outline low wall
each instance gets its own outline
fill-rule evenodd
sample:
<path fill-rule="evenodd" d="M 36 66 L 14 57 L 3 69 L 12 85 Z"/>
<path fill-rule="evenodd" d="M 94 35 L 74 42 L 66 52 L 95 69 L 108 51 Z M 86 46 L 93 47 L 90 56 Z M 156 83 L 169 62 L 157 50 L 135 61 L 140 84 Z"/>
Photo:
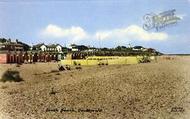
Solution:
<path fill-rule="evenodd" d="M 95 65 L 102 64 L 107 65 L 122 64 L 138 64 L 139 62 L 140 57 L 89 57 L 91 58 L 86 59 L 72 60 L 61 60 L 61 64 L 64 65 Z M 101 58 L 104 60 L 98 60 L 98 58 L 100 59 Z"/>

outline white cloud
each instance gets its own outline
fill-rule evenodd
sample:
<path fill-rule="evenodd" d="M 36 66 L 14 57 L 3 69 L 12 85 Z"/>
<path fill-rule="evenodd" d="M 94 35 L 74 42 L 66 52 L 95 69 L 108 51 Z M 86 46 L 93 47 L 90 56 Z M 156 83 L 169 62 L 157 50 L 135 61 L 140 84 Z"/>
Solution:
<path fill-rule="evenodd" d="M 136 25 L 131 25 L 125 28 L 121 28 L 108 30 L 100 30 L 94 33 L 90 34 L 80 27 L 73 26 L 70 28 L 63 28 L 56 25 L 49 24 L 46 28 L 42 30 L 41 34 L 43 37 L 60 38 L 66 38 L 70 39 L 71 42 L 77 42 L 83 40 L 122 40 L 132 40 L 151 41 L 158 40 L 160 41 L 167 40 L 168 36 L 166 33 L 160 32 L 149 32 L 143 29 L 143 28 Z"/>
<path fill-rule="evenodd" d="M 49 24 L 46 28 L 42 30 L 41 35 L 44 37 L 59 38 L 69 38 L 73 40 L 74 41 L 81 40 L 87 38 L 87 34 L 84 30 L 83 28 L 76 26 L 78 27 L 74 26 L 70 27 L 72 28 L 63 28 L 56 25 Z"/>
<path fill-rule="evenodd" d="M 166 33 L 154 32 L 149 32 L 144 30 L 143 28 L 136 25 L 132 25 L 126 28 L 116 29 L 108 31 L 101 31 L 97 32 L 95 36 L 96 36 L 97 39 L 102 39 L 102 40 L 106 39 L 110 39 L 114 38 L 123 39 L 140 40 L 144 41 L 159 40 L 165 40 L 169 37 L 168 36 Z"/>

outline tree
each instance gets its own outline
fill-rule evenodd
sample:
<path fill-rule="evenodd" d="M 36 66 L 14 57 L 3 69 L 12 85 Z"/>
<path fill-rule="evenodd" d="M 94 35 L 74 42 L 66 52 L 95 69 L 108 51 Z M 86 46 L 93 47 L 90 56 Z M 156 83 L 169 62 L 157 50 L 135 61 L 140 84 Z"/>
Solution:
<path fill-rule="evenodd" d="M 0 42 L 2 43 L 7 42 L 7 39 L 3 38 L 0 38 Z"/>
<path fill-rule="evenodd" d="M 88 50 L 88 47 L 84 45 L 80 45 L 79 47 L 78 45 L 78 49 L 81 51 L 86 50 Z"/>
<path fill-rule="evenodd" d="M 120 47 L 122 46 L 118 46 L 114 49 L 117 51 L 121 51 L 122 48 Z"/>
<path fill-rule="evenodd" d="M 125 46 L 118 46 L 114 49 L 117 51 L 126 50 L 128 48 Z"/>
<path fill-rule="evenodd" d="M 122 49 L 126 49 L 128 47 L 124 46 L 121 46 Z"/>
<path fill-rule="evenodd" d="M 11 39 L 9 37 L 8 42 L 11 42 Z"/>
<path fill-rule="evenodd" d="M 109 49 L 105 47 L 100 50 L 104 51 L 109 51 Z"/>

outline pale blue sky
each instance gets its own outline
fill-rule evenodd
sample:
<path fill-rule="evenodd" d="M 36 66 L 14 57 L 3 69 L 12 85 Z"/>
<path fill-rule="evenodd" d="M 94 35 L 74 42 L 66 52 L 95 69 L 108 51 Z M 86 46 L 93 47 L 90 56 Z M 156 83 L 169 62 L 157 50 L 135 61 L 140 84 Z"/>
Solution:
<path fill-rule="evenodd" d="M 66 0 L 14 0 L 0 0 L 0 37 L 15 39 L 18 39 L 31 45 L 42 42 L 48 43 L 59 43 L 63 45 L 71 43 L 95 45 L 97 47 L 114 47 L 118 45 L 126 45 L 130 43 L 132 46 L 137 45 L 142 45 L 146 47 L 152 47 L 164 53 L 190 53 L 190 0 L 120 0 L 70 0 L 72 1 Z M 142 30 L 143 20 L 143 16 L 148 13 L 155 13 L 157 14 L 164 11 L 170 10 L 172 9 L 176 9 L 176 14 L 184 18 L 176 25 L 167 27 L 160 31 L 152 30 L 147 32 Z M 133 31 L 134 29 L 139 33 L 134 36 L 124 34 L 124 31 Z M 145 33 L 149 36 L 148 40 L 140 37 Z M 158 36 L 152 36 L 153 31 Z"/>

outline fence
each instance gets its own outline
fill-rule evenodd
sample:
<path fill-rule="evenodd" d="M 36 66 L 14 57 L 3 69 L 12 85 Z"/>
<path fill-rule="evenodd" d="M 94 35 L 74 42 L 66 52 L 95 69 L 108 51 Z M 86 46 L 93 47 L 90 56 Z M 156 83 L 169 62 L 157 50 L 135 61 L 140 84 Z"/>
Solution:
<path fill-rule="evenodd" d="M 35 53 L 19 52 L 8 52 L 6 53 L 0 54 L 0 63 L 26 63 L 41 62 L 48 62 L 62 60 L 60 59 L 61 57 L 60 55 L 62 54 L 54 53 L 53 54 L 47 53 Z"/>

